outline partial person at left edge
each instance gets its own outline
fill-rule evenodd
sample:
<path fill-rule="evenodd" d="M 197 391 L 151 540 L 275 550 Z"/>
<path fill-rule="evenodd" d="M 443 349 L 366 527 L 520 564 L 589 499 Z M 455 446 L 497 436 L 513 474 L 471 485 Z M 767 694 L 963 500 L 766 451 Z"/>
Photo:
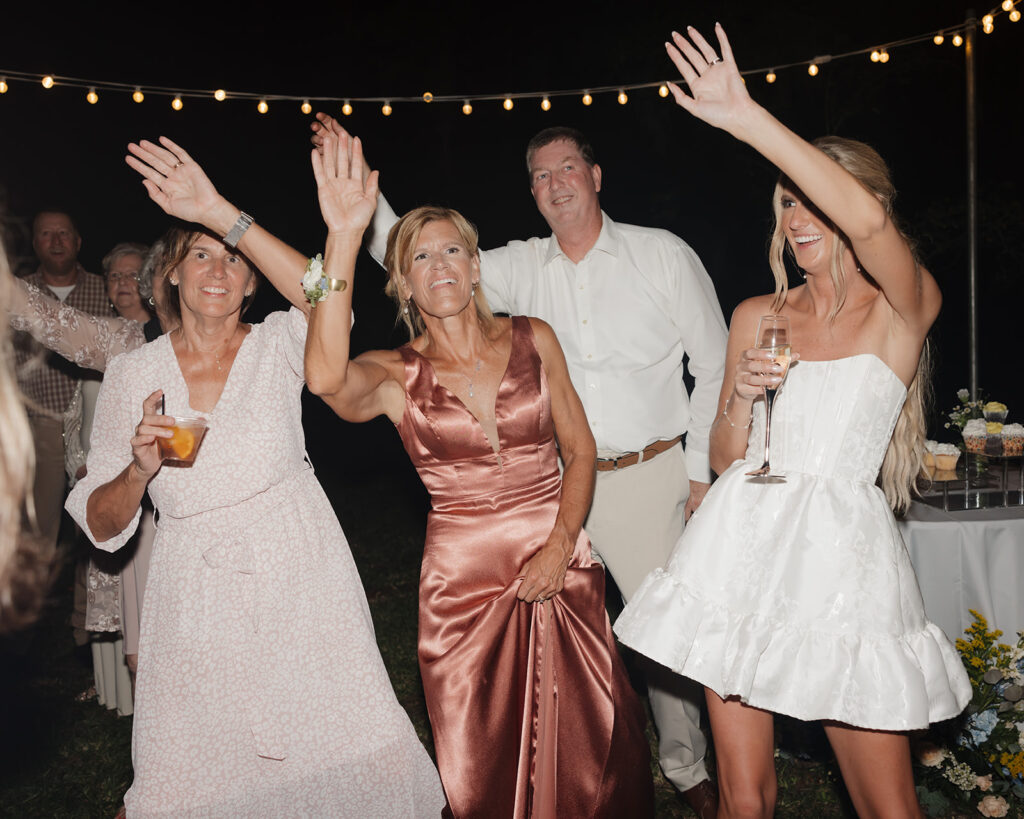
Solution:
<path fill-rule="evenodd" d="M 80 380 L 97 378 L 96 374 L 82 369 L 42 347 L 26 333 L 13 334 L 18 385 L 24 395 L 34 444 L 36 467 L 33 491 L 36 519 L 41 541 L 51 548 L 55 545 L 59 531 L 65 491 L 65 460 L 63 433 L 63 417 Z M 86 271 L 77 260 L 83 241 L 71 214 L 60 210 L 42 210 L 33 221 L 32 242 L 39 265 L 25 280 L 69 305 L 92 315 L 116 316 L 108 298 L 106 286 L 102 278 Z"/>

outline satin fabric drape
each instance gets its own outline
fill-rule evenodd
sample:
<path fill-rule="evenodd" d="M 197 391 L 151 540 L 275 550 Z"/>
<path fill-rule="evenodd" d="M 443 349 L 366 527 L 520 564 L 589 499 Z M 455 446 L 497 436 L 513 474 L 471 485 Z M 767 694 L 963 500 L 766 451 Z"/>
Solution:
<path fill-rule="evenodd" d="M 398 431 L 432 498 L 420 584 L 419 659 L 440 773 L 455 817 L 584 817 L 643 816 L 652 814 L 652 786 L 644 714 L 619 659 L 604 607 L 604 569 L 591 561 L 590 542 L 581 532 L 561 593 L 541 604 L 518 601 L 519 570 L 543 546 L 556 518 L 561 488 L 547 385 L 527 318 L 515 318 L 511 358 L 499 388 L 495 408 L 501 449 L 495 454 L 481 426 L 458 399 L 438 383 L 429 363 L 409 347 L 401 348 L 406 368 L 407 405 Z"/>

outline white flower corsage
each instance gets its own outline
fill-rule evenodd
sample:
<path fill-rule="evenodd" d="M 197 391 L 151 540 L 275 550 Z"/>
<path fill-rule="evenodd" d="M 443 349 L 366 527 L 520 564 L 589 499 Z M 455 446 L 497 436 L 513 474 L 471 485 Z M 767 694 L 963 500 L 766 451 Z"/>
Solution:
<path fill-rule="evenodd" d="M 314 257 L 309 259 L 302 280 L 302 285 L 307 299 L 313 306 L 326 298 L 329 292 L 327 279 L 324 272 L 322 254 L 318 254 Z"/>

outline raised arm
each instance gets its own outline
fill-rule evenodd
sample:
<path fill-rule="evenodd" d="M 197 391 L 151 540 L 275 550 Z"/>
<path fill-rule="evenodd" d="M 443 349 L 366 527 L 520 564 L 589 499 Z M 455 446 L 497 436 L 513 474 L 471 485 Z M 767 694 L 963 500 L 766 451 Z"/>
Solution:
<path fill-rule="evenodd" d="M 525 564 L 520 574 L 524 578 L 516 595 L 526 602 L 544 599 L 563 590 L 564 577 L 593 498 L 595 481 L 596 447 L 582 404 L 571 382 L 562 350 L 551 327 L 539 319 L 531 318 L 530 322 L 549 385 L 552 417 L 559 449 L 564 465 L 561 499 L 554 525 L 545 545 Z"/>
<path fill-rule="evenodd" d="M 40 344 L 82 367 L 104 372 L 109 361 L 117 355 L 140 347 L 145 341 L 142 326 L 139 322 L 118 317 L 96 316 L 60 302 L 20 279 L 13 279 L 7 308 L 11 326 L 15 330 L 27 332 Z"/>
<path fill-rule="evenodd" d="M 669 84 L 677 103 L 692 115 L 745 141 L 773 163 L 848 237 L 857 259 L 878 285 L 895 312 L 922 339 L 936 316 L 942 299 L 931 275 L 917 264 L 912 251 L 880 201 L 838 163 L 794 133 L 751 99 L 740 75 L 727 37 L 721 25 L 716 25 L 721 57 L 693 27 L 687 29 L 690 41 L 674 31 L 672 43 L 666 43 L 666 50 L 690 88 L 691 97 L 674 84 Z"/>
<path fill-rule="evenodd" d="M 144 140 L 129 145 L 126 162 L 143 176 L 143 183 L 152 199 L 169 215 L 200 224 L 219 236 L 227 236 L 243 212 L 220 195 L 199 164 L 182 148 L 166 137 L 160 137 L 160 145 Z M 273 286 L 294 306 L 308 314 L 309 306 L 300 283 L 307 261 L 305 256 L 270 233 L 254 222 L 243 235 L 237 246 L 264 274 Z"/>
<path fill-rule="evenodd" d="M 371 352 L 350 360 L 350 337 L 355 263 L 364 232 L 373 214 L 377 196 L 377 171 L 365 175 L 360 139 L 325 134 L 323 148 L 312 150 L 311 157 L 321 211 L 328 229 L 323 272 L 327 280 L 326 297 L 312 309 L 305 353 L 306 380 L 310 390 L 321 397 L 344 420 L 361 422 L 386 413 L 396 424 L 404 411 L 403 389 L 388 371 L 387 362 L 396 358 L 394 353 Z"/>

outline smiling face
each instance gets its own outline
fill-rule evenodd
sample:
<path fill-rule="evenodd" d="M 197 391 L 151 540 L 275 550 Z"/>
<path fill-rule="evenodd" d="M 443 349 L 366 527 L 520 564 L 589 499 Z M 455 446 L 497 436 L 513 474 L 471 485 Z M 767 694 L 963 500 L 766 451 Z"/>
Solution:
<path fill-rule="evenodd" d="M 412 247 L 411 258 L 406 266 L 402 281 L 403 296 L 407 299 L 411 298 L 423 314 L 441 318 L 457 314 L 467 307 L 472 300 L 474 286 L 480 282 L 479 256 L 471 253 L 458 229 L 450 220 L 428 221 L 422 228 Z"/>
<path fill-rule="evenodd" d="M 802 191 L 794 186 L 783 185 L 779 191 L 780 224 L 797 265 L 808 274 L 819 274 L 828 273 L 835 234 L 831 221 L 806 199 Z"/>
<path fill-rule="evenodd" d="M 117 257 L 111 264 L 106 276 L 106 284 L 108 297 L 120 315 L 124 316 L 129 312 L 141 307 L 141 300 L 139 294 L 138 278 L 142 265 L 143 260 L 141 255 L 133 253 L 126 253 Z"/>
<path fill-rule="evenodd" d="M 253 291 L 255 285 L 253 272 L 242 255 L 224 245 L 221 241 L 204 234 L 198 234 L 183 258 L 168 275 L 169 284 L 177 287 L 182 315 L 190 313 L 197 317 L 213 318 L 224 317 L 241 312 L 243 302 Z"/>
<path fill-rule="evenodd" d="M 58 212 L 42 212 L 36 217 L 33 227 L 33 247 L 40 261 L 44 277 L 62 278 L 70 275 L 75 268 L 82 241 L 70 217 L 66 214 Z"/>
<path fill-rule="evenodd" d="M 560 139 L 537 149 L 530 158 L 531 191 L 539 210 L 554 232 L 581 223 L 601 218 L 598 194 L 601 188 L 601 171 L 598 165 L 588 165 L 576 144 L 569 140 Z"/>

